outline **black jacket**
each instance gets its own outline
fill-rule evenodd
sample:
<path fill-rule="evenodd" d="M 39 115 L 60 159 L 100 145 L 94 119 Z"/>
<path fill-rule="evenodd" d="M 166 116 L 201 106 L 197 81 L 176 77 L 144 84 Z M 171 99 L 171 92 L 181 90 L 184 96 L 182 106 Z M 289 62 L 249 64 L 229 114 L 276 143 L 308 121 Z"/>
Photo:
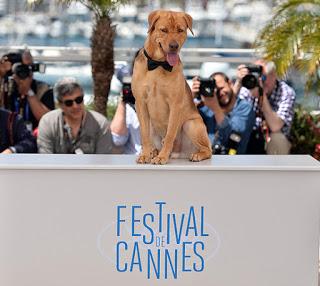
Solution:
<path fill-rule="evenodd" d="M 17 153 L 36 153 L 37 151 L 36 140 L 28 130 L 27 130 L 22 118 L 18 115 L 11 116 L 11 121 L 10 116 L 11 112 L 4 109 L 0 108 L 0 153 L 6 149 L 13 146 Z"/>

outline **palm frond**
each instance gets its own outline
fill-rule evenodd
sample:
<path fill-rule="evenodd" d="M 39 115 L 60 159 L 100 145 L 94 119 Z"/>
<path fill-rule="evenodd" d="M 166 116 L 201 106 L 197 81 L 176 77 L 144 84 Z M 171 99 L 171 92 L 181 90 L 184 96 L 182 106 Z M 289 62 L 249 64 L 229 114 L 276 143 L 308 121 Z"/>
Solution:
<path fill-rule="evenodd" d="M 300 69 L 305 71 L 309 76 L 311 81 L 315 79 L 319 65 L 320 53 L 320 0 L 288 0 L 277 9 L 273 18 L 262 30 L 259 34 L 255 42 L 255 46 L 260 53 L 263 54 L 266 59 L 274 61 L 277 67 L 278 72 L 281 76 L 285 75 L 289 68 L 293 65 Z"/>
<path fill-rule="evenodd" d="M 305 10 L 317 12 L 319 13 L 320 12 L 319 10 L 320 0 L 289 0 L 280 5 L 279 6 L 276 10 L 276 16 L 285 12 L 289 10 L 301 10 L 299 11 Z"/>

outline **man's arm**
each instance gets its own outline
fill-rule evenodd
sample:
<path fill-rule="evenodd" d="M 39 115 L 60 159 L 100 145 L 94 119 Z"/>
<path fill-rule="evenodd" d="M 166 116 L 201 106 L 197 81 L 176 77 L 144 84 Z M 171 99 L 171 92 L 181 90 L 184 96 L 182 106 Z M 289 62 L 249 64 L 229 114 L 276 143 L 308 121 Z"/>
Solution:
<path fill-rule="evenodd" d="M 129 132 L 128 131 L 126 123 L 126 104 L 122 101 L 118 104 L 116 112 L 111 123 L 110 128 L 112 133 L 115 133 L 119 135 L 125 135 Z"/>
<path fill-rule="evenodd" d="M 239 92 L 242 86 L 242 81 L 243 77 L 247 75 L 249 72 L 245 65 L 242 64 L 237 67 L 236 78 L 237 76 L 235 83 L 233 85 L 233 90 L 234 94 L 238 95 Z"/>
<path fill-rule="evenodd" d="M 42 86 L 39 86 L 39 82 L 37 82 L 37 92 L 39 92 L 38 88 L 42 87 L 42 89 L 46 90 L 41 97 L 40 101 L 38 97 L 39 96 L 31 96 L 33 97 L 28 96 L 28 100 L 32 111 L 34 115 L 37 120 L 40 120 L 43 115 L 51 110 L 55 109 L 54 97 L 52 88 L 48 88 L 47 84 L 41 82 Z M 35 109 L 32 109 L 32 103 L 34 108 Z"/>
<path fill-rule="evenodd" d="M 201 96 L 202 100 L 204 103 L 204 105 L 211 109 L 214 113 L 215 119 L 216 119 L 216 123 L 219 125 L 224 121 L 225 117 L 225 115 L 223 109 L 221 108 L 217 98 L 216 93 L 214 96 L 210 97 L 205 97 Z"/>
<path fill-rule="evenodd" d="M 263 95 L 263 99 L 262 110 L 268 126 L 272 132 L 279 132 L 285 124 L 290 125 L 292 121 L 294 113 L 293 109 L 295 101 L 295 93 L 293 89 L 284 83 L 280 87 L 281 89 L 281 100 L 278 107 L 277 112 L 273 111 L 269 101 L 266 95 Z"/>
<path fill-rule="evenodd" d="M 113 141 L 116 146 L 121 146 L 125 145 L 129 137 L 128 130 L 126 123 L 126 105 L 122 100 L 118 105 L 116 112 L 110 126 Z"/>
<path fill-rule="evenodd" d="M 273 111 L 268 99 L 267 95 L 265 93 L 263 94 L 262 111 L 268 126 L 272 132 L 280 132 L 284 124 L 284 122 L 278 115 L 275 111 Z"/>
<path fill-rule="evenodd" d="M 18 78 L 20 77 L 15 76 L 14 78 L 16 82 L 18 87 L 18 91 L 21 97 L 26 97 L 30 106 L 31 111 L 35 118 L 39 121 L 44 114 L 50 111 L 50 109 L 44 104 L 39 100 L 34 92 L 31 88 L 31 85 L 33 80 L 32 76 L 27 77 L 29 78 L 23 79 Z"/>
<path fill-rule="evenodd" d="M 50 111 L 35 95 L 33 92 L 33 95 L 27 95 L 27 99 L 30 106 L 30 108 L 35 118 L 39 121 L 43 115 Z"/>

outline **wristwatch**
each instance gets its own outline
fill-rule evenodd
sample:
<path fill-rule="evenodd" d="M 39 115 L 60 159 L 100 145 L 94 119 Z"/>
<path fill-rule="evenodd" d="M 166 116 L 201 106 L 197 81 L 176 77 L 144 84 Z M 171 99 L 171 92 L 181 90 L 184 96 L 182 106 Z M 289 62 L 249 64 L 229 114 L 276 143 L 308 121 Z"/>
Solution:
<path fill-rule="evenodd" d="M 30 97 L 35 96 L 35 94 L 32 89 L 29 89 L 28 93 L 26 94 Z"/>
<path fill-rule="evenodd" d="M 17 151 L 15 147 L 11 146 L 7 149 L 11 149 L 9 150 L 13 153 L 17 153 Z"/>

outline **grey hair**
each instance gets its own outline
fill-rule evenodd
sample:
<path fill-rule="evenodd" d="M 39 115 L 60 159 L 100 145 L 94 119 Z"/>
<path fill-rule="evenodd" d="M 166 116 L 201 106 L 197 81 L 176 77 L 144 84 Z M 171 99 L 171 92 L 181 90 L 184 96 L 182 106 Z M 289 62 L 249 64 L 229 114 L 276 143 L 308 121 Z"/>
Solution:
<path fill-rule="evenodd" d="M 267 75 L 273 72 L 276 72 L 276 66 L 274 62 L 272 61 L 268 61 L 270 62 L 266 62 L 265 65 L 265 71 Z"/>
<path fill-rule="evenodd" d="M 68 95 L 72 94 L 75 90 L 80 89 L 83 93 L 83 89 L 82 86 L 78 83 L 76 79 L 72 77 L 65 77 L 57 82 L 54 86 L 54 94 L 58 101 L 61 102 L 63 97 L 66 95 Z"/>

